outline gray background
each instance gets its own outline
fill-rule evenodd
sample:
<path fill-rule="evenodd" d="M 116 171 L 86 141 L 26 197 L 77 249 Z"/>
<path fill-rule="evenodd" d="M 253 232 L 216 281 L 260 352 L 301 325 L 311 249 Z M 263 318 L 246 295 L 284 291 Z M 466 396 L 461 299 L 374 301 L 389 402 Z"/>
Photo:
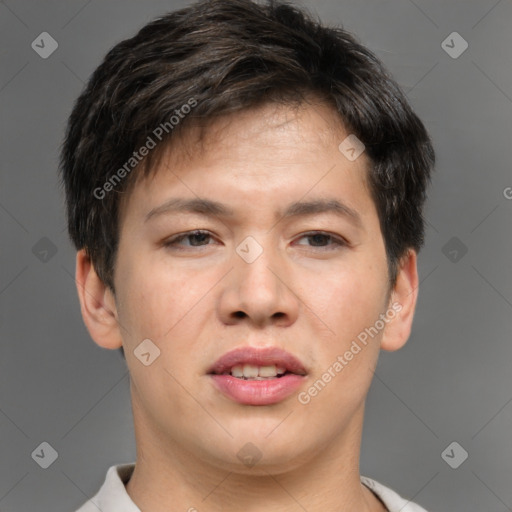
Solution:
<path fill-rule="evenodd" d="M 301 1 L 327 22 L 341 24 L 377 53 L 397 79 L 434 138 L 438 162 L 427 210 L 428 226 L 426 245 L 419 258 L 421 285 L 412 338 L 401 352 L 382 354 L 369 397 L 363 440 L 361 472 L 390 486 L 433 512 L 512 511 L 512 419 L 511 336 L 512 290 L 511 225 L 512 201 L 505 196 L 512 185 L 510 154 L 512 136 L 512 0 L 403 0 Z M 73 511 L 99 489 L 109 465 L 136 460 L 127 368 L 119 353 L 98 348 L 89 337 L 81 319 L 74 281 L 74 252 L 66 235 L 63 202 L 56 175 L 59 148 L 69 112 L 85 81 L 110 48 L 156 16 L 190 2 L 162 1 L 52 1 L 6 0 L 0 3 L 0 218 L 2 238 L 0 253 L 0 312 L 1 334 L 0 382 L 0 511 Z M 30 45 L 43 30 L 50 33 L 60 46 L 48 59 L 42 59 Z M 455 440 L 470 454 L 458 469 L 452 469 L 440 455 Z M 455 30 L 470 44 L 467 50 L 455 60 L 440 45 Z M 58 459 L 47 469 L 42 469 L 31 455 L 45 441 L 58 452 Z M 461 453 L 458 447 L 450 454 L 455 461 Z"/>

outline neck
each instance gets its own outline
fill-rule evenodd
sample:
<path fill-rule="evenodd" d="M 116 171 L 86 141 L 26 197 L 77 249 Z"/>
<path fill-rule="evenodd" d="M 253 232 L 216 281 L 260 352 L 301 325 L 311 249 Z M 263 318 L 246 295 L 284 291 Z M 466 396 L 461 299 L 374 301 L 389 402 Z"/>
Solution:
<path fill-rule="evenodd" d="M 376 496 L 360 483 L 359 457 L 364 404 L 342 434 L 336 436 L 331 442 L 317 450 L 314 456 L 290 464 L 287 468 L 255 465 L 250 471 L 245 468 L 240 471 L 226 469 L 200 458 L 195 454 L 154 431 L 140 420 L 141 416 L 134 407 L 135 430 L 137 443 L 137 462 L 132 476 L 126 487 L 128 495 L 140 509 L 155 512 L 166 512 L 171 509 L 195 512 L 206 510 L 213 512 L 234 512 L 242 509 L 248 512 L 260 512 L 270 510 L 274 512 L 291 512 L 301 509 L 309 512 L 340 511 L 381 512 L 387 510 Z"/>

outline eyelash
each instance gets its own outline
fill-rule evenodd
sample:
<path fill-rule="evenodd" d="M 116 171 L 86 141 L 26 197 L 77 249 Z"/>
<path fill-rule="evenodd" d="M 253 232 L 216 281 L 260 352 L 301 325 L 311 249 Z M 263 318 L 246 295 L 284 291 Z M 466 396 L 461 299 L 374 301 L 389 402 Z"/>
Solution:
<path fill-rule="evenodd" d="M 326 232 L 320 231 L 312 231 L 304 234 L 299 238 L 308 238 L 320 235 L 331 239 L 336 247 L 332 249 L 325 249 L 321 245 L 320 247 L 310 246 L 314 249 L 326 250 L 331 251 L 343 247 L 348 246 L 347 242 L 341 238 Z M 173 250 L 184 250 L 177 247 L 178 242 L 192 236 L 206 235 L 213 238 L 213 236 L 208 231 L 200 230 L 196 230 L 179 235 L 177 235 L 167 241 L 162 245 Z M 210 244 L 199 246 L 188 246 L 191 247 L 205 247 Z"/>

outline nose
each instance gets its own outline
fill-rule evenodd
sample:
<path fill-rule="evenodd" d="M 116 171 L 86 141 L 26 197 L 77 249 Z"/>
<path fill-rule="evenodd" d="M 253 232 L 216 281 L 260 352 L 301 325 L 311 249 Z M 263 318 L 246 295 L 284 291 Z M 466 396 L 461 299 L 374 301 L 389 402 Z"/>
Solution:
<path fill-rule="evenodd" d="M 262 251 L 255 260 L 243 257 L 243 251 L 234 252 L 232 259 L 233 269 L 226 277 L 218 305 L 220 318 L 226 324 L 233 324 L 245 321 L 260 327 L 268 325 L 286 326 L 292 324 L 296 321 L 300 306 L 300 300 L 293 289 L 291 273 L 284 256 L 279 253 L 279 248 L 273 248 L 268 244 L 258 243 Z"/>

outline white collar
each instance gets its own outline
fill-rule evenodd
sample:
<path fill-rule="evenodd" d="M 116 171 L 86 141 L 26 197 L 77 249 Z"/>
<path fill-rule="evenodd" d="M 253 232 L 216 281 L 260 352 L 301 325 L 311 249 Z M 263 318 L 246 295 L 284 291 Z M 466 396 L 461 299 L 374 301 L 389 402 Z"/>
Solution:
<path fill-rule="evenodd" d="M 97 494 L 75 512 L 142 512 L 131 499 L 126 490 L 125 485 L 129 480 L 135 467 L 135 463 L 112 465 L 108 470 L 103 484 Z M 389 512 L 428 512 L 418 505 L 404 499 L 392 490 L 370 478 L 361 476 L 361 482 L 373 492 L 384 504 L 388 508 Z"/>

